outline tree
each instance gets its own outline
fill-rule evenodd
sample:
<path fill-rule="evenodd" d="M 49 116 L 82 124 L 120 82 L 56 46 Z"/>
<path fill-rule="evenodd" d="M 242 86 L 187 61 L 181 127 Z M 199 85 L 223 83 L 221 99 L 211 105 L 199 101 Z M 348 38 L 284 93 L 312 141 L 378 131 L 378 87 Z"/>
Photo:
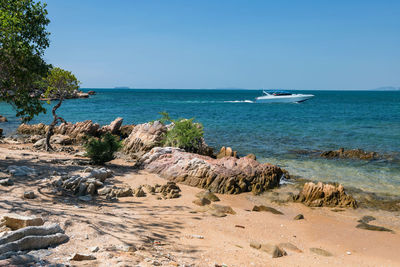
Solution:
<path fill-rule="evenodd" d="M 49 126 L 48 130 L 46 134 L 46 151 L 53 150 L 50 143 L 50 139 L 53 134 L 54 128 L 59 122 L 65 122 L 64 119 L 56 115 L 56 111 L 61 105 L 65 97 L 72 92 L 78 89 L 80 83 L 77 79 L 74 74 L 69 71 L 64 70 L 60 68 L 56 67 L 56 68 L 51 69 L 49 74 L 45 80 L 45 84 L 48 86 L 44 94 L 46 98 L 51 95 L 56 97 L 58 99 L 58 103 L 52 108 L 53 121 Z"/>
<path fill-rule="evenodd" d="M 0 0 L 0 101 L 4 101 L 13 105 L 17 112 L 16 116 L 22 116 L 25 120 L 29 120 L 41 112 L 46 112 L 39 99 L 40 95 L 40 81 L 47 76 L 50 66 L 43 59 L 44 50 L 49 46 L 49 33 L 45 30 L 50 21 L 47 16 L 46 4 L 42 4 L 33 0 Z"/>

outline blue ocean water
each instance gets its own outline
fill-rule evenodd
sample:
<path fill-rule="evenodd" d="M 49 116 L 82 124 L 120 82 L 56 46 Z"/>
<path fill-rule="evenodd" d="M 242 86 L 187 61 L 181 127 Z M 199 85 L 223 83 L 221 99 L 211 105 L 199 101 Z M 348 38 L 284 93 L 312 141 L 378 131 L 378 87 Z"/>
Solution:
<path fill-rule="evenodd" d="M 259 104 L 252 101 L 261 94 L 261 90 L 189 90 L 95 89 L 97 94 L 88 99 L 74 99 L 65 101 L 59 110 L 59 114 L 68 121 L 74 122 L 90 119 L 101 124 L 107 124 L 117 117 L 124 117 L 124 124 L 137 124 L 160 118 L 159 111 L 167 111 L 174 118 L 194 118 L 205 126 L 205 135 L 207 143 L 213 147 L 230 146 L 240 154 L 255 153 L 260 161 L 277 164 L 287 169 L 293 174 L 316 180 L 341 182 L 345 185 L 354 186 L 369 191 L 382 192 L 400 195 L 400 170 L 399 161 L 376 161 L 330 160 L 302 155 L 294 151 L 301 150 L 335 150 L 341 147 L 348 149 L 360 148 L 369 151 L 374 151 L 398 157 L 400 152 L 400 92 L 350 91 L 302 91 L 316 95 L 313 99 L 299 104 Z M 20 122 L 13 116 L 13 109 L 0 102 L 0 114 L 8 117 L 11 122 L 0 125 L 8 134 L 14 130 Z M 51 112 L 36 117 L 31 123 L 43 122 L 48 124 L 51 120 Z"/>

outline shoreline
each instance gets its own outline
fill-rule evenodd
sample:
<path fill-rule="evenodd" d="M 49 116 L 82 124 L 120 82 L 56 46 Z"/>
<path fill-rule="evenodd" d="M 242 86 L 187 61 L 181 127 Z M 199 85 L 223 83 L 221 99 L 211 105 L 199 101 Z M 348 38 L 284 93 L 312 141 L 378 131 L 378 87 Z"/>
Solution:
<path fill-rule="evenodd" d="M 155 195 L 148 194 L 143 198 L 133 197 L 119 198 L 117 202 L 104 201 L 100 196 L 89 202 L 83 202 L 74 197 L 62 196 L 53 193 L 51 187 L 46 186 L 46 174 L 42 180 L 23 179 L 17 178 L 12 188 L 0 186 L 0 190 L 9 192 L 0 196 L 0 213 L 14 211 L 22 214 L 43 216 L 47 221 L 60 223 L 66 230 L 66 234 L 70 236 L 69 242 L 52 249 L 48 249 L 49 253 L 37 252 L 43 260 L 80 266 L 86 264 L 67 260 L 75 252 L 88 253 L 96 256 L 97 260 L 86 262 L 93 266 L 108 266 L 122 263 L 134 265 L 150 266 L 156 261 L 166 266 L 177 264 L 194 264 L 194 266 L 214 266 L 225 264 L 229 266 L 329 266 L 341 264 L 350 265 L 374 265 L 397 266 L 400 262 L 397 249 L 400 245 L 400 230 L 399 213 L 361 208 L 355 209 L 339 209 L 324 207 L 316 208 L 308 207 L 300 203 L 276 203 L 265 195 L 255 196 L 250 193 L 236 195 L 216 194 L 221 200 L 218 204 L 230 206 L 236 213 L 222 218 L 211 216 L 192 203 L 197 193 L 204 190 L 180 184 L 181 197 L 174 199 L 158 200 Z M 24 165 L 51 172 L 56 170 L 76 173 L 83 170 L 85 166 L 55 163 L 45 163 L 55 159 L 73 160 L 80 158 L 61 152 L 48 153 L 41 151 L 33 151 L 26 145 L 10 145 L 0 144 L 3 165 L 23 161 Z M 134 163 L 117 158 L 105 166 L 115 171 L 115 176 L 109 181 L 115 184 L 127 184 L 133 188 L 142 184 L 162 184 L 167 181 L 157 175 L 133 168 Z M 263 243 L 291 243 L 301 250 L 301 253 L 286 249 L 288 255 L 280 258 L 273 258 L 268 254 L 250 247 L 252 241 Z M 355 228 L 358 219 L 367 215 L 376 217 L 374 223 L 392 229 L 395 233 L 369 231 Z M 253 205 L 266 205 L 281 211 L 284 215 L 277 215 L 267 212 L 251 212 Z M 37 197 L 31 200 L 21 199 L 20 195 L 27 189 L 34 191 Z M 310 251 L 310 248 L 319 248 L 329 252 L 334 256 L 322 256 Z M 123 246 L 133 245 L 138 249 L 134 252 L 125 252 Z M 298 221 L 292 219 L 300 212 L 306 219 Z M 89 248 L 99 246 L 99 252 L 93 253 Z M 275 196 L 274 189 L 267 193 Z"/>

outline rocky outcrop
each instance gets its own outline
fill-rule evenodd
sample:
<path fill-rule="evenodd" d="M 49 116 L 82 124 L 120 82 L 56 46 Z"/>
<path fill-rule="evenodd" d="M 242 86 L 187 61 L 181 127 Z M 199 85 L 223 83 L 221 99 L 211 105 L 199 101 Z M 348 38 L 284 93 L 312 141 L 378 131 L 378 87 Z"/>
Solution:
<path fill-rule="evenodd" d="M 55 128 L 54 132 L 55 134 L 66 135 L 70 137 L 72 139 L 77 143 L 79 143 L 83 141 L 85 136 L 87 135 L 96 136 L 101 126 L 97 123 L 93 123 L 91 120 L 87 120 L 82 122 L 78 122 L 74 124 L 70 123 L 63 123 L 59 126 Z"/>
<path fill-rule="evenodd" d="M 217 156 L 217 160 L 218 159 L 225 157 L 233 157 L 237 158 L 238 157 L 237 155 L 237 151 L 233 151 L 231 147 L 227 147 L 223 146 L 220 150 Z"/>
<path fill-rule="evenodd" d="M 122 126 L 123 118 L 118 117 L 112 122 L 108 125 L 107 126 L 103 126 L 101 129 L 102 132 L 110 132 L 112 134 L 118 134 L 119 131 L 121 126 Z"/>
<path fill-rule="evenodd" d="M 0 115 L 0 122 L 8 122 L 7 118 L 4 116 Z"/>
<path fill-rule="evenodd" d="M 130 134 L 123 144 L 123 152 L 127 154 L 139 156 L 149 151 L 153 148 L 160 145 L 164 134 L 167 132 L 167 127 L 159 121 L 154 121 L 156 122 L 140 124 L 135 126 Z"/>
<path fill-rule="evenodd" d="M 4 216 L 3 217 L 0 222 L 0 226 L 8 228 L 12 230 L 16 230 L 29 226 L 40 226 L 44 224 L 44 222 L 42 218 L 38 217 L 34 217 L 24 216 L 16 214 L 8 214 Z"/>
<path fill-rule="evenodd" d="M 29 135 L 39 135 L 43 136 L 46 134 L 48 127 L 48 126 L 43 123 L 36 124 L 32 125 L 22 123 L 18 128 L 17 131 L 18 134 Z"/>
<path fill-rule="evenodd" d="M 347 159 L 353 159 L 370 160 L 379 159 L 382 157 L 376 152 L 366 152 L 362 149 L 344 150 L 344 148 L 340 148 L 340 149 L 332 151 L 325 151 L 320 154 L 320 156 L 325 158 L 332 159 L 338 158 Z"/>
<path fill-rule="evenodd" d="M 150 172 L 158 174 L 168 180 L 185 184 L 196 187 L 208 189 L 212 192 L 217 193 L 237 194 L 244 192 L 251 192 L 258 194 L 267 190 L 278 186 L 281 177 L 283 173 L 279 167 L 268 164 L 261 164 L 256 161 L 249 158 L 241 158 L 227 157 L 220 159 L 214 159 L 210 157 L 186 152 L 182 149 L 167 147 L 156 147 L 142 157 L 139 164 L 142 168 Z"/>
<path fill-rule="evenodd" d="M 295 197 L 295 201 L 304 203 L 305 205 L 313 207 L 320 207 L 324 206 L 329 207 L 346 207 L 357 208 L 357 203 L 355 199 L 351 196 L 346 194 L 343 185 L 324 184 L 320 182 L 316 184 L 309 182 L 304 185 L 304 186 L 302 191 Z"/>

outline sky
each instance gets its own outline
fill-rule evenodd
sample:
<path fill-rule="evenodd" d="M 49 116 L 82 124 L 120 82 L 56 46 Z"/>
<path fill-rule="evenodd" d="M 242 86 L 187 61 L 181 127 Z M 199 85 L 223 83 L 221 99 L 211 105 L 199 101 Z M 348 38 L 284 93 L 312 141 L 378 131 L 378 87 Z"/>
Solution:
<path fill-rule="evenodd" d="M 333 1 L 320 0 L 316 1 L 218 0 L 141 0 L 71 0 L 65 1 L 47 0 L 50 22 L 48 29 L 51 33 L 50 39 L 51 43 L 44 58 L 53 65 L 72 71 L 86 88 L 110 88 L 124 86 L 135 88 L 244 88 L 250 89 L 269 88 L 337 90 L 356 89 L 369 89 L 385 86 L 400 86 L 400 1 L 337 0 Z"/>

